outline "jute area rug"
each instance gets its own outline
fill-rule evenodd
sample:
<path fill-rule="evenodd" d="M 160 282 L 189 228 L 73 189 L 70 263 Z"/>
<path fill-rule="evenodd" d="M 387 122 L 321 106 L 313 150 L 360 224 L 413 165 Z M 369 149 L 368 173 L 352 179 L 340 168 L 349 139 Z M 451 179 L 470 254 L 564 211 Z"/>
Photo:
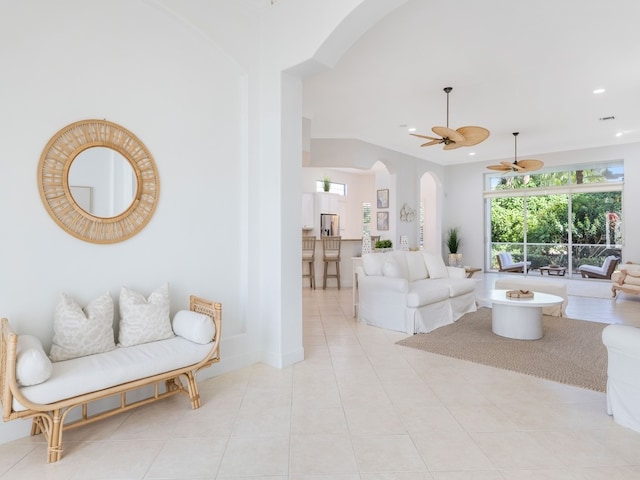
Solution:
<path fill-rule="evenodd" d="M 501 337 L 493 333 L 491 327 L 491 308 L 481 308 L 476 312 L 467 314 L 451 325 L 439 328 L 427 334 L 417 334 L 397 342 L 397 344 L 438 354 L 526 374 L 562 383 L 602 392 L 606 392 L 607 368 L 607 353 L 601 339 L 602 330 L 607 324 L 543 315 L 544 337 L 538 340 L 518 340 Z"/>

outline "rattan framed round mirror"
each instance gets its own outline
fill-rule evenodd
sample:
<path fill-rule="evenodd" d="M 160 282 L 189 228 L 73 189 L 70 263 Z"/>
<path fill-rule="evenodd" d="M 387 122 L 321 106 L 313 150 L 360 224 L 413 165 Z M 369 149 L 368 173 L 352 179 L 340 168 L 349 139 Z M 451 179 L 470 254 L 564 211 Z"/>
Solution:
<path fill-rule="evenodd" d="M 156 208 L 159 192 L 159 180 L 155 162 L 144 144 L 132 133 L 120 125 L 104 120 L 91 119 L 76 122 L 65 127 L 56 133 L 47 144 L 41 155 L 38 167 L 38 182 L 41 199 L 52 218 L 67 232 L 75 237 L 88 242 L 105 244 L 123 241 L 138 233 L 149 221 Z M 121 155 L 130 164 L 132 173 L 130 204 L 112 216 L 98 216 L 85 206 L 79 203 L 72 193 L 73 186 L 69 181 L 71 167 L 78 156 L 85 151 L 95 147 L 105 147 Z"/>

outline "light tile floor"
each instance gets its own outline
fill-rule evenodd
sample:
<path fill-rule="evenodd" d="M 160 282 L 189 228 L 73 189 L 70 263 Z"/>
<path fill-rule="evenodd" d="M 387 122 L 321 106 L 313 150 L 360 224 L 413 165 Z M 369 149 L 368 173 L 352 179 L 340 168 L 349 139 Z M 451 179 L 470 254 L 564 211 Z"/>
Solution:
<path fill-rule="evenodd" d="M 0 445 L 0 479 L 83 479 L 356 480 L 609 480 L 640 479 L 640 434 L 616 425 L 607 414 L 604 394 L 394 345 L 404 335 L 358 324 L 352 317 L 351 289 L 303 290 L 305 361 L 281 370 L 260 364 L 201 382 L 202 408 L 191 411 L 185 397 L 176 397 L 65 434 L 65 455 L 59 463 L 46 465 L 44 446 L 39 436 Z M 624 297 L 617 301 L 570 296 L 568 316 L 590 320 L 636 323 L 640 317 L 640 299 Z M 477 277 L 479 298 L 493 283 L 495 275 Z"/>

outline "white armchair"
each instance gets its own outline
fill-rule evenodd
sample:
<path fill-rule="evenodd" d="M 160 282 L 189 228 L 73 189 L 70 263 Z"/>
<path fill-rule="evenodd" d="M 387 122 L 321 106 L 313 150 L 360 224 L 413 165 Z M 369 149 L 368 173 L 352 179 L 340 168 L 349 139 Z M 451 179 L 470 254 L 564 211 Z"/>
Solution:
<path fill-rule="evenodd" d="M 640 433 L 640 328 L 627 325 L 614 324 L 603 328 L 602 339 L 608 353 L 607 407 L 608 414 L 613 415 L 614 422 Z"/>

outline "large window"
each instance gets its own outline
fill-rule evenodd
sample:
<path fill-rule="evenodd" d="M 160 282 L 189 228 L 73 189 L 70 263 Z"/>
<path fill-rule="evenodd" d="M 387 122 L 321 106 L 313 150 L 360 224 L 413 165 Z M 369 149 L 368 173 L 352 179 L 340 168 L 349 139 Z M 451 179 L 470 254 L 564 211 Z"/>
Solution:
<path fill-rule="evenodd" d="M 485 198 L 487 210 L 489 244 L 487 248 L 487 264 L 490 269 L 498 269 L 496 255 L 501 252 L 510 252 L 516 261 L 531 261 L 530 269 L 537 269 L 543 266 L 558 265 L 566 268 L 568 272 L 575 272 L 582 264 L 601 265 L 605 257 L 612 254 L 621 257 L 623 240 L 622 205 L 623 170 L 622 161 L 604 165 L 579 167 L 569 171 L 561 171 L 528 175 L 487 175 Z"/>

